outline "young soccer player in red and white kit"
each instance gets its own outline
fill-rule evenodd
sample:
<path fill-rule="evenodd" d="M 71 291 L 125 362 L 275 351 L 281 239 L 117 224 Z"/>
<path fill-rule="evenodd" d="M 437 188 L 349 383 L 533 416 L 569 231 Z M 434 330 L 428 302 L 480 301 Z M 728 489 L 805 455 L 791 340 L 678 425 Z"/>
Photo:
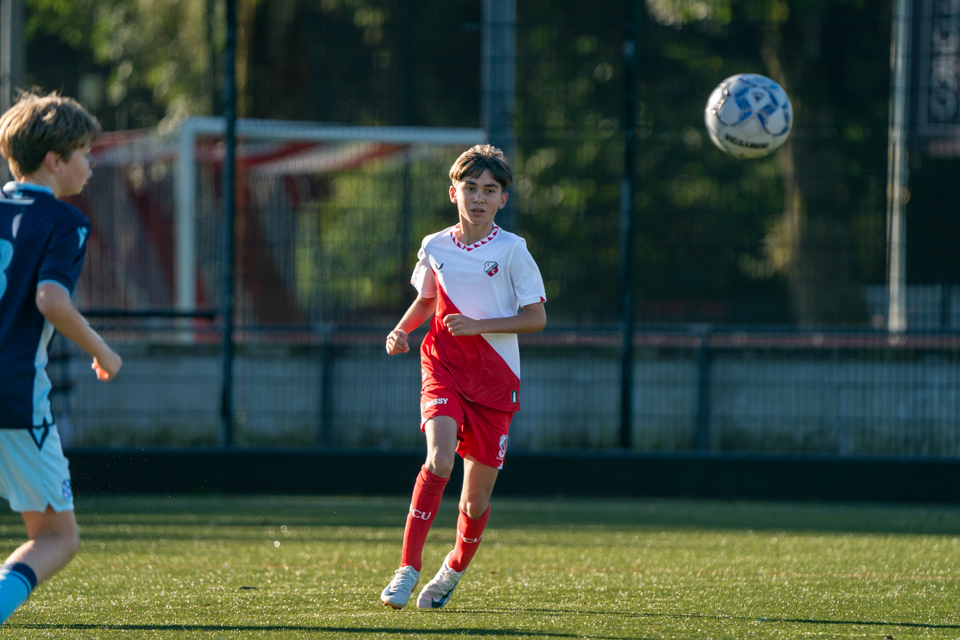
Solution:
<path fill-rule="evenodd" d="M 505 456 L 511 419 L 520 406 L 520 373 L 517 334 L 540 332 L 546 324 L 544 283 L 523 239 L 495 225 L 494 216 L 506 204 L 513 171 L 501 150 L 489 145 L 476 145 L 461 155 L 451 168 L 449 196 L 458 209 L 459 223 L 423 239 L 411 281 L 419 294 L 385 342 L 388 355 L 409 352 L 408 334 L 430 319 L 430 326 L 421 348 L 422 385 L 421 398 L 421 429 L 426 434 L 427 456 L 415 484 L 404 535 L 400 567 L 380 597 L 384 604 L 398 609 L 407 604 L 420 578 L 422 549 L 453 468 L 456 453 L 464 459 L 464 476 L 455 546 L 434 578 L 422 589 L 417 600 L 417 608 L 441 608 L 448 600 L 479 546 L 489 514 L 489 500 Z"/>

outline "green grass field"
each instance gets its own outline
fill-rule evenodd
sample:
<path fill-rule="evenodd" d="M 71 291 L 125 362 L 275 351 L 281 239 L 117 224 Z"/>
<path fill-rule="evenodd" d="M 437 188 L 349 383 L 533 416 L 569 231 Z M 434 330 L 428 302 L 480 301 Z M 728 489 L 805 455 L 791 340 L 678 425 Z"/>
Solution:
<path fill-rule="evenodd" d="M 683 501 L 495 500 L 483 545 L 446 610 L 388 610 L 377 599 L 398 561 L 406 499 L 202 496 L 86 498 L 76 504 L 84 546 L 72 564 L 33 595 L 0 632 L 1 638 L 164 638 L 443 638 L 457 636 L 521 638 L 960 638 L 960 508 L 947 507 L 729 503 Z M 425 549 L 424 579 L 431 577 L 453 542 L 457 501 L 447 498 Z M 16 547 L 24 535 L 18 516 L 8 512 L 0 518 L 1 553 Z"/>

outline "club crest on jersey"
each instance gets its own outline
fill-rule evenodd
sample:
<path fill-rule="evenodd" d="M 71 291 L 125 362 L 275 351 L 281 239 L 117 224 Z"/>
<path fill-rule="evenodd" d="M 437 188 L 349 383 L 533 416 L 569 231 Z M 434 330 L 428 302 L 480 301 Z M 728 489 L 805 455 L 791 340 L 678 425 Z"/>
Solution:
<path fill-rule="evenodd" d="M 498 273 L 498 262 L 489 261 L 484 264 L 483 270 L 486 274 L 491 277 Z"/>

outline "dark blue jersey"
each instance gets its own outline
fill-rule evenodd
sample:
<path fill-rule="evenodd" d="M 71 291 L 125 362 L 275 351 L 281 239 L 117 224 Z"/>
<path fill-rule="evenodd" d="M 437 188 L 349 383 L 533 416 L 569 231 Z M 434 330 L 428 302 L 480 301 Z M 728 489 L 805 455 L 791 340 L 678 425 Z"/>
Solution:
<path fill-rule="evenodd" d="M 36 292 L 40 283 L 52 283 L 72 294 L 83 264 L 91 222 L 78 209 L 57 199 L 48 188 L 26 183 L 8 183 L 0 193 L 0 429 L 40 427 L 54 423 L 49 400 L 50 382 L 46 372 L 49 345 L 55 330 L 36 307 Z"/>

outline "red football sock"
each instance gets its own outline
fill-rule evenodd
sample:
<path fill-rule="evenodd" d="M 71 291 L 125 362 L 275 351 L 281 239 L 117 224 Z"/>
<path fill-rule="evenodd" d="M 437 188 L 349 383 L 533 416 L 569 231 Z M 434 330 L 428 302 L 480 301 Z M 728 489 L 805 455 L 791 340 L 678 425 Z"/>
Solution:
<path fill-rule="evenodd" d="M 410 565 L 419 572 L 422 567 L 422 551 L 429 531 L 441 502 L 443 491 L 449 479 L 440 477 L 432 473 L 423 465 L 416 481 L 405 529 L 403 543 L 401 559 L 401 566 Z"/>
<path fill-rule="evenodd" d="M 455 547 L 449 559 L 449 567 L 455 571 L 462 572 L 468 566 L 476 552 L 481 541 L 482 533 L 488 520 L 490 509 L 489 508 L 479 517 L 471 520 L 461 509 L 457 526 L 457 537 Z"/>

